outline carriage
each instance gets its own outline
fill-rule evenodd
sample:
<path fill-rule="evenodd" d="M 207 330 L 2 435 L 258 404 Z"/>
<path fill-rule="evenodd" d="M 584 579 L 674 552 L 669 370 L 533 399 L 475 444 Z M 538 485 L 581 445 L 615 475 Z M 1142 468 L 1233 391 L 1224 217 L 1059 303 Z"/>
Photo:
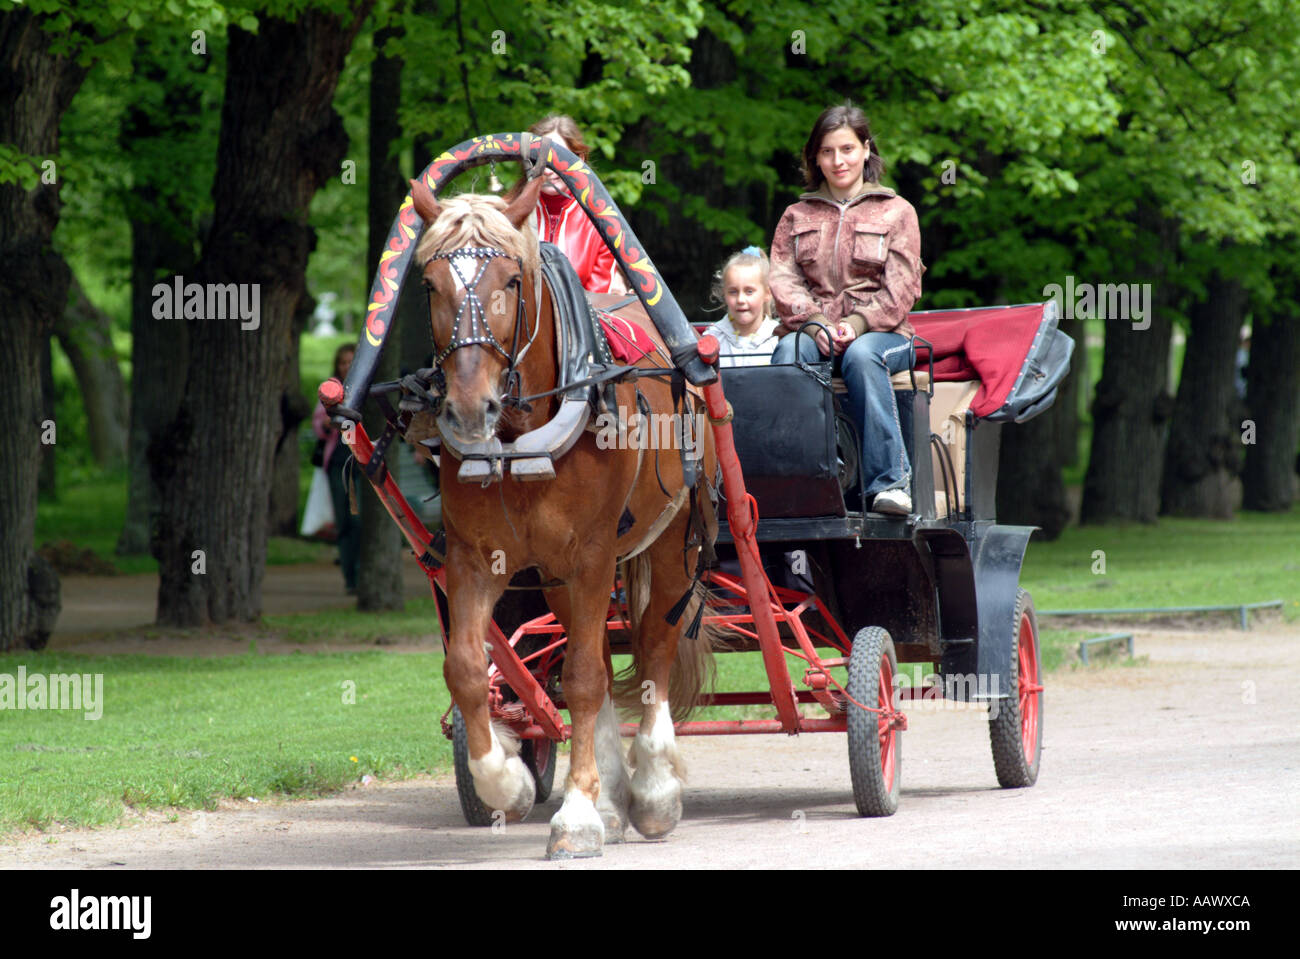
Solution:
<path fill-rule="evenodd" d="M 717 368 L 717 342 L 691 328 L 598 180 L 567 151 L 516 133 L 469 140 L 436 159 L 420 180 L 434 190 L 464 168 L 500 158 L 550 166 L 565 178 L 622 263 L 671 360 L 657 375 L 673 379 L 675 400 L 693 387 L 717 458 L 717 526 L 712 549 L 701 545 L 692 589 L 666 618 L 680 617 L 681 644 L 711 642 L 722 652 L 758 651 L 769 688 L 703 693 L 697 705 L 766 707 L 768 718 L 676 721 L 675 735 L 846 732 L 852 794 L 861 816 L 891 816 L 900 801 L 902 700 L 942 698 L 988 705 L 991 750 L 1001 786 L 1031 787 L 1039 774 L 1043 715 L 1038 631 L 1032 599 L 1019 585 L 1020 566 L 1033 528 L 997 524 L 995 502 L 1001 423 L 1027 421 L 1051 405 L 1074 344 L 1058 330 L 1053 303 L 914 313 L 911 369 L 892 378 L 911 469 L 913 514 L 894 516 L 870 512 L 853 423 L 838 409 L 841 388 L 828 363 Z M 321 399 L 350 430 L 344 436 L 428 575 L 444 628 L 451 625 L 445 539 L 425 529 L 384 465 L 384 451 L 418 411 L 438 402 L 447 385 L 433 368 L 385 385 L 370 382 L 420 224 L 409 199 L 398 214 L 377 277 L 369 317 L 348 382 L 322 384 Z M 569 637 L 562 620 L 543 603 L 539 573 L 519 571 L 487 626 L 487 707 L 493 722 L 514 732 L 540 801 L 552 791 L 558 745 L 574 734 L 563 672 Z M 555 423 L 591 414 L 618 373 L 598 344 L 584 343 L 585 361 L 556 394 L 564 398 L 553 421 L 515 443 L 458 444 L 442 435 L 443 484 L 499 485 L 550 480 L 574 440 Z M 443 732 L 452 739 L 460 805 L 470 825 L 490 825 L 497 812 L 476 790 L 467 722 L 455 705 L 443 719 Z M 606 656 L 633 651 L 628 583 L 613 580 L 604 590 Z M 383 435 L 371 439 L 358 421 L 366 397 L 376 397 L 389 419 Z M 681 453 L 683 484 L 703 466 Z M 905 665 L 922 664 L 923 683 L 903 681 Z M 693 616 L 683 612 L 690 594 L 700 597 Z M 797 659 L 804 671 L 796 684 L 789 663 Z M 633 724 L 621 724 L 622 736 L 638 735 Z"/>

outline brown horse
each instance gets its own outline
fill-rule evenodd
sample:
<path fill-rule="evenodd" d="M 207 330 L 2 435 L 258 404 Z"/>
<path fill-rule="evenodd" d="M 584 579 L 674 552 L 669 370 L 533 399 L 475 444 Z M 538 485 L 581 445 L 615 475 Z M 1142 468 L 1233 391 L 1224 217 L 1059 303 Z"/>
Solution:
<path fill-rule="evenodd" d="M 698 546 L 687 544 L 692 527 L 683 467 L 678 450 L 646 449 L 646 443 L 612 444 L 589 429 L 554 464 L 554 479 L 520 483 L 509 474 L 488 484 L 457 482 L 446 438 L 465 444 L 512 440 L 547 423 L 559 405 L 554 396 L 525 409 L 507 398 L 545 393 L 558 384 L 552 297 L 539 272 L 537 234 L 525 225 L 538 199 L 539 176 L 508 205 L 497 197 L 465 195 L 439 203 L 422 182 L 412 182 L 414 206 L 428 227 L 416 253 L 430 297 L 430 322 L 437 364 L 446 382 L 438 427 L 444 438 L 442 508 L 447 540 L 446 564 L 450 638 L 443 675 L 465 720 L 473 782 L 482 801 L 511 821 L 521 820 L 534 805 L 535 785 L 508 730 L 490 722 L 485 639 L 494 605 L 515 572 L 536 566 L 548 587 L 544 597 L 568 634 L 561 686 L 571 715 L 572 753 L 562 806 L 551 821 L 548 858 L 600 855 L 604 842 L 621 842 L 629 821 L 645 838 L 663 837 L 681 818 L 681 769 L 672 720 L 694 701 L 712 661 L 707 636 L 678 643 L 693 607 L 670 626 L 665 616 L 691 587 Z M 642 723 L 625 760 L 619 737 L 605 617 L 620 563 L 627 589 L 636 670 L 625 687 L 635 691 Z M 638 391 L 654 415 L 673 413 L 672 387 L 660 377 L 617 385 L 618 406 L 624 419 L 638 413 Z M 703 481 L 717 472 L 711 429 L 694 433 L 702 455 L 696 504 L 709 539 L 717 525 Z M 667 350 L 640 365 L 667 365 Z M 642 310 L 642 326 L 662 345 Z"/>

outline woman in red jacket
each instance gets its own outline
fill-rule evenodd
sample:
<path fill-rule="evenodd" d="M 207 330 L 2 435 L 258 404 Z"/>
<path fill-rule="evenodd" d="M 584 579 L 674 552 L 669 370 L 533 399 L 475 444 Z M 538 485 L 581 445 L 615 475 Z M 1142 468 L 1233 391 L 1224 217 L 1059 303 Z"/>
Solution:
<path fill-rule="evenodd" d="M 878 182 L 884 166 L 876 152 L 866 117 L 859 108 L 847 104 L 826 109 L 816 122 L 803 150 L 803 165 L 808 191 L 784 212 L 772 243 L 770 286 L 786 334 L 778 343 L 773 363 L 793 363 L 798 340 L 799 359 L 806 362 L 833 356 L 846 384 L 849 412 L 862 437 L 865 493 L 874 497 L 873 511 L 904 515 L 911 513 L 910 470 L 889 375 L 908 368 L 912 330 L 906 318 L 921 292 L 922 265 L 918 219 L 911 204 Z M 815 326 L 816 338 L 792 333 L 814 320 L 830 330 L 830 334 Z"/>
<path fill-rule="evenodd" d="M 594 225 L 557 174 L 548 167 L 534 219 L 540 240 L 554 244 L 561 249 L 574 267 L 585 289 L 594 293 L 626 293 L 628 289 L 614 258 Z M 529 128 L 531 134 L 550 137 L 551 141 L 567 148 L 587 162 L 589 150 L 575 121 L 567 115 L 549 115 Z"/>

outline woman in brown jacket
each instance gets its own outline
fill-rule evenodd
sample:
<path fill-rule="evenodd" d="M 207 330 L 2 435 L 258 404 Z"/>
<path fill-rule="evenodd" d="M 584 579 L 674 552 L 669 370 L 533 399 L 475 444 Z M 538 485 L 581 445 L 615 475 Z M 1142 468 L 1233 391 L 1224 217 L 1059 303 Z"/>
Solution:
<path fill-rule="evenodd" d="M 918 218 L 911 204 L 877 181 L 884 168 L 862 110 L 847 104 L 826 109 L 817 120 L 803 150 L 803 166 L 809 191 L 783 213 L 772 244 L 770 286 L 785 334 L 778 345 L 772 363 L 791 363 L 798 359 L 807 363 L 833 356 L 847 387 L 849 412 L 862 438 L 866 494 L 874 497 L 873 511 L 905 515 L 911 512 L 910 472 L 889 375 L 908 368 L 912 330 L 906 318 L 920 294 L 922 272 Z M 810 321 L 822 324 L 829 332 L 814 326 L 816 337 L 792 335 Z"/>

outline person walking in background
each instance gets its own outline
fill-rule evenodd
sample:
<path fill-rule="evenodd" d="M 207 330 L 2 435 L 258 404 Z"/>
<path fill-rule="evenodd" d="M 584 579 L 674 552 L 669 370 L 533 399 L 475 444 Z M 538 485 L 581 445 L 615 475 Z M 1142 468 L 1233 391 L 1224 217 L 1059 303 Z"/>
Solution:
<path fill-rule="evenodd" d="M 315 434 L 324 444 L 322 467 L 328 476 L 334 511 L 340 564 L 344 579 L 346 592 L 350 595 L 356 593 L 360 548 L 360 517 L 351 512 L 349 485 L 353 496 L 358 495 L 356 465 L 348 448 L 341 441 L 341 432 L 334 428 L 323 405 L 319 401 L 313 413 L 312 423 Z M 335 352 L 333 376 L 341 381 L 345 380 L 355 353 L 355 345 L 343 344 Z"/>

